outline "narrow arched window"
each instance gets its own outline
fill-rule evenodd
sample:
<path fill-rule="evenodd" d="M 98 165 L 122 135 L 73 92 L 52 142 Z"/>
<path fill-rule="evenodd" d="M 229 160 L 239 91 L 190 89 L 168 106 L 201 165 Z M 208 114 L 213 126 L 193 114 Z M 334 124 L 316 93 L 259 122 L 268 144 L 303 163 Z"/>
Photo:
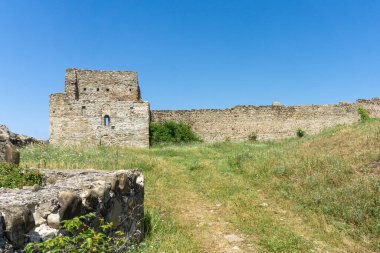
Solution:
<path fill-rule="evenodd" d="M 109 115 L 105 115 L 104 118 L 104 124 L 105 126 L 109 126 L 110 122 L 110 116 Z"/>

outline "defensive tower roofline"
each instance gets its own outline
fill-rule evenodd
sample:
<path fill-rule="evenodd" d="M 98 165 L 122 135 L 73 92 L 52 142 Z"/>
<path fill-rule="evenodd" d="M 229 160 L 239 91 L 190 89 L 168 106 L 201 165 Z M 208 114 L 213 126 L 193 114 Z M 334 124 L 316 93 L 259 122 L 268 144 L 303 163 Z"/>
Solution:
<path fill-rule="evenodd" d="M 138 72 L 137 71 L 123 70 L 97 70 L 89 69 L 73 68 L 66 68 L 66 71 L 80 71 L 97 72 L 108 72 L 123 73 L 121 72 L 133 73 L 138 74 Z"/>
<path fill-rule="evenodd" d="M 238 105 L 222 108 L 202 108 L 180 109 L 176 110 L 170 109 L 155 109 L 151 111 L 155 111 L 165 112 L 178 111 L 187 111 L 185 112 L 194 111 L 213 111 L 217 112 L 218 111 L 229 110 L 249 108 L 256 109 L 265 108 L 269 109 L 273 107 L 273 108 L 277 108 L 279 110 L 282 108 L 292 108 L 299 107 L 303 108 L 312 107 L 316 108 L 325 107 L 341 107 L 348 106 L 346 107 L 354 106 L 359 103 L 374 104 L 372 103 L 379 104 L 380 102 L 380 98 L 378 97 L 373 97 L 375 98 L 365 99 L 358 99 L 354 102 L 348 102 L 344 101 L 334 104 L 335 103 L 325 104 L 310 104 L 288 105 L 283 105 L 285 104 L 277 105 Z"/>

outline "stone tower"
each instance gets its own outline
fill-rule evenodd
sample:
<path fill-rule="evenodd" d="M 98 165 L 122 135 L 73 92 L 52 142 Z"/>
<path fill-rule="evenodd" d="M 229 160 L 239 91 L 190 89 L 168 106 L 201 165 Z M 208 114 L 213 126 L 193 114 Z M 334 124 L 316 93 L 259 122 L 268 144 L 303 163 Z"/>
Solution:
<path fill-rule="evenodd" d="M 137 73 L 128 71 L 102 71 L 71 69 L 67 69 L 65 79 L 65 93 L 50 94 L 50 143 L 61 145 L 110 145 L 136 147 L 149 147 L 149 102 L 145 102 L 141 100 L 140 92 L 138 81 Z"/>

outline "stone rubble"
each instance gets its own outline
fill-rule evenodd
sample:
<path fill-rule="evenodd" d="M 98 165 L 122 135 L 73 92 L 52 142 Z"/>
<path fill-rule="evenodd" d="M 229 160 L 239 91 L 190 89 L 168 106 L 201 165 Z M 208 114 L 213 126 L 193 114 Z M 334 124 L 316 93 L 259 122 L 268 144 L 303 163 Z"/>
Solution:
<path fill-rule="evenodd" d="M 0 162 L 6 162 L 15 164 L 19 164 L 20 159 L 20 155 L 18 150 L 16 149 L 19 148 L 24 147 L 32 143 L 42 143 L 43 141 L 35 139 L 35 138 L 23 135 L 21 135 L 10 132 L 8 128 L 4 125 L 0 125 Z"/>
<path fill-rule="evenodd" d="M 23 248 L 29 242 L 46 240 L 55 236 L 59 233 L 59 225 L 61 221 L 89 213 L 94 213 L 114 223 L 114 228 L 125 233 L 129 240 L 142 241 L 144 234 L 144 178 L 141 172 L 137 170 L 102 171 L 90 170 L 69 170 L 65 171 L 53 170 L 41 170 L 46 176 L 46 182 L 54 182 L 43 187 L 39 188 L 12 189 L 0 188 L 0 253 L 13 252 Z"/>
<path fill-rule="evenodd" d="M 244 239 L 243 239 L 238 236 L 234 234 L 227 234 L 229 235 L 225 235 L 224 237 L 229 243 L 240 242 L 244 241 Z"/>

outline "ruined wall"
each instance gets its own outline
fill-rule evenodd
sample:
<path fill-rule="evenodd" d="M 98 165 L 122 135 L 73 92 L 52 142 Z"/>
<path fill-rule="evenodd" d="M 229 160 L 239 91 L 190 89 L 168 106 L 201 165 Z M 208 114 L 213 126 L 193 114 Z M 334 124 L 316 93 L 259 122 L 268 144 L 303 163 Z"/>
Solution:
<path fill-rule="evenodd" d="M 83 170 L 43 170 L 47 181 L 45 186 L 26 186 L 22 189 L 14 189 L 0 188 L 0 252 L 21 252 L 27 243 L 44 241 L 62 233 L 59 229 L 61 221 L 90 213 L 95 213 L 97 217 L 102 217 L 108 222 L 112 222 L 115 229 L 124 232 L 127 239 L 131 241 L 141 241 L 144 236 L 144 178 L 142 173 L 136 170 L 132 171 L 127 170 L 109 171 Z"/>
<path fill-rule="evenodd" d="M 297 129 L 301 128 L 308 134 L 315 134 L 326 128 L 339 124 L 349 124 L 359 121 L 359 116 L 357 112 L 357 107 L 361 106 L 368 110 L 371 116 L 376 117 L 380 117 L 380 99 L 373 99 L 371 100 L 358 100 L 358 102 L 353 104 L 347 103 L 341 103 L 337 105 L 317 105 L 295 106 L 237 106 L 232 108 L 220 110 L 206 109 L 208 110 L 161 110 L 151 111 L 151 122 L 159 122 L 170 120 L 189 124 L 196 133 L 206 142 L 212 142 L 223 141 L 227 139 L 234 141 L 239 141 L 248 140 L 248 136 L 253 132 L 257 133 L 259 140 L 270 140 L 295 136 Z"/>
<path fill-rule="evenodd" d="M 62 145 L 97 145 L 101 144 L 138 147 L 149 147 L 149 103 L 141 100 L 136 72 L 122 71 L 98 71 L 88 70 L 66 69 L 65 86 L 65 93 L 50 94 L 50 143 Z"/>
<path fill-rule="evenodd" d="M 14 133 L 10 132 L 6 126 L 0 124 L 0 163 L 3 162 L 11 163 L 16 164 L 18 165 L 20 161 L 20 154 L 16 147 L 17 146 L 13 146 L 14 140 L 21 141 L 16 143 L 17 144 L 22 144 L 22 143 L 25 139 L 21 138 L 23 137 Z"/>

